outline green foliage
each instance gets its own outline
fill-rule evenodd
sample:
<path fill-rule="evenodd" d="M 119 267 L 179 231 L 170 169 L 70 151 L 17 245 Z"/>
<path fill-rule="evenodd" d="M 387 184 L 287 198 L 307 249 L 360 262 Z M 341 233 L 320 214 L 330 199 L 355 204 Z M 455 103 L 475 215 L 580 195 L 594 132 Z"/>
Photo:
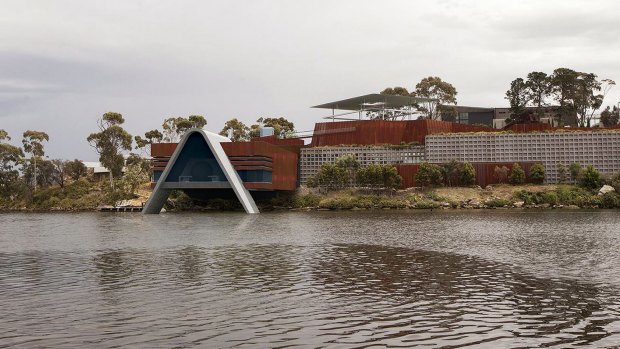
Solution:
<path fill-rule="evenodd" d="M 511 114 L 508 122 L 517 123 L 521 123 L 527 121 L 524 120 L 526 113 L 526 107 L 529 102 L 530 97 L 527 85 L 524 79 L 518 78 L 511 82 L 510 89 L 506 93 L 505 99 L 509 100 Z"/>
<path fill-rule="evenodd" d="M 511 169 L 510 173 L 509 182 L 514 185 L 521 184 L 525 183 L 525 173 L 524 171 L 518 163 L 514 163 Z"/>
<path fill-rule="evenodd" d="M 127 167 L 131 165 L 135 164 L 141 167 L 144 172 L 149 173 L 151 170 L 151 162 L 149 159 L 145 158 L 142 157 L 137 154 L 131 152 L 125 161 L 125 164 Z"/>
<path fill-rule="evenodd" d="M 493 199 L 486 201 L 485 204 L 486 205 L 489 207 L 496 208 L 504 207 L 512 205 L 512 202 L 508 200 L 504 199 L 497 198 L 493 198 Z"/>
<path fill-rule="evenodd" d="M 186 118 L 182 117 L 172 117 L 165 119 L 162 125 L 163 132 L 162 134 L 162 140 L 166 142 L 178 142 L 185 133 L 190 129 L 195 128 L 202 129 L 207 123 L 206 119 L 202 116 L 198 115 L 192 115 Z"/>
<path fill-rule="evenodd" d="M 568 179 L 568 175 L 566 166 L 564 164 L 558 163 L 557 166 L 558 177 L 558 181 L 560 184 L 565 183 L 566 183 Z"/>
<path fill-rule="evenodd" d="M 402 179 L 393 165 L 384 165 L 372 164 L 365 167 L 360 168 L 357 174 L 358 181 L 358 185 L 371 188 L 377 188 L 398 189 L 402 184 Z"/>
<path fill-rule="evenodd" d="M 24 151 L 27 153 L 32 154 L 33 157 L 41 157 L 45 154 L 43 142 L 45 141 L 49 141 L 49 136 L 44 132 L 38 131 L 28 130 L 23 133 L 23 140 L 22 140 Z"/>
<path fill-rule="evenodd" d="M 476 173 L 474 168 L 472 164 L 466 161 L 462 163 L 461 172 L 460 179 L 461 177 L 461 185 L 470 186 L 475 184 L 476 182 Z"/>
<path fill-rule="evenodd" d="M 354 155 L 348 154 L 350 155 L 345 155 L 340 157 L 336 159 L 335 166 L 343 169 L 346 173 L 347 185 L 350 187 L 354 186 L 357 182 L 358 172 L 360 168 L 360 164 Z"/>
<path fill-rule="evenodd" d="M 235 118 L 234 119 L 228 120 L 219 134 L 228 138 L 230 133 L 230 138 L 233 142 L 246 141 L 250 139 L 250 131 L 249 127 L 242 122 Z"/>
<path fill-rule="evenodd" d="M 36 175 L 36 183 L 38 187 L 46 187 L 58 184 L 63 184 L 62 178 L 60 178 L 64 171 L 61 164 L 60 170 L 55 166 L 53 161 L 39 159 L 37 162 L 28 162 L 24 161 L 22 167 L 22 172 L 25 183 L 35 183 L 35 173 Z"/>
<path fill-rule="evenodd" d="M 0 142 L 7 141 L 11 139 L 11 138 L 6 130 L 2 129 L 0 129 Z"/>
<path fill-rule="evenodd" d="M 86 138 L 90 145 L 96 150 L 99 155 L 99 160 L 103 166 L 110 170 L 110 186 L 113 186 L 113 177 L 117 177 L 121 175 L 122 169 L 124 165 L 124 160 L 122 152 L 131 150 L 132 138 L 130 134 L 121 127 L 124 120 L 119 113 L 108 112 L 103 115 L 99 122 L 99 126 L 100 132 L 96 133 L 92 133 Z"/>
<path fill-rule="evenodd" d="M 476 179 L 476 175 L 474 167 L 468 161 L 461 163 L 455 160 L 452 160 L 449 162 L 441 165 L 446 183 L 449 187 L 456 186 L 469 186 L 475 184 Z"/>
<path fill-rule="evenodd" d="M 353 199 L 350 197 L 335 197 L 331 198 L 322 199 L 319 204 L 319 208 L 326 209 L 334 210 L 341 209 L 351 209 L 355 207 Z"/>
<path fill-rule="evenodd" d="M 19 189 L 23 188 L 23 183 L 19 176 L 18 166 L 24 154 L 21 148 L 3 142 L 6 140 L 10 140 L 9 134 L 4 130 L 0 130 L 0 205 L 6 205 L 16 200 L 19 195 L 20 191 Z"/>
<path fill-rule="evenodd" d="M 146 132 L 145 131 L 144 138 L 138 135 L 135 136 L 134 139 L 136 143 L 136 149 L 142 149 L 148 153 L 147 146 L 152 144 L 161 142 L 164 136 L 158 129 L 154 129 Z"/>
<path fill-rule="evenodd" d="M 407 89 L 403 87 L 393 87 L 395 88 L 388 87 L 379 93 L 389 95 L 405 96 L 409 96 L 409 93 Z"/>
<path fill-rule="evenodd" d="M 395 167 L 388 165 L 383 165 L 373 164 L 361 168 L 359 163 L 353 155 L 346 155 L 337 159 L 334 164 L 324 163 L 318 173 L 312 178 L 307 183 L 309 187 L 317 187 L 326 188 L 331 190 L 359 186 L 371 188 L 380 188 L 395 189 L 401 186 L 402 180 Z"/>
<path fill-rule="evenodd" d="M 582 173 L 582 169 L 581 165 L 575 162 L 574 162 L 570 164 L 569 169 L 571 180 L 575 181 L 576 183 L 581 177 Z"/>
<path fill-rule="evenodd" d="M 336 189 L 343 188 L 349 181 L 346 170 L 333 164 L 327 163 L 323 163 L 318 173 L 316 174 L 311 182 L 314 186 L 330 189 Z"/>
<path fill-rule="evenodd" d="M 317 195 L 312 194 L 309 194 L 305 195 L 298 195 L 294 196 L 292 204 L 292 206 L 296 208 L 313 207 L 318 207 L 321 200 L 321 197 Z"/>
<path fill-rule="evenodd" d="M 166 210 L 177 211 L 189 210 L 194 207 L 194 203 L 192 199 L 186 194 L 181 190 L 173 190 L 170 194 L 168 199 L 164 207 Z"/>
<path fill-rule="evenodd" d="M 611 209 L 616 208 L 620 208 L 620 197 L 617 193 L 613 192 L 608 192 L 600 196 L 599 201 L 600 199 L 599 207 L 604 208 Z"/>
<path fill-rule="evenodd" d="M 609 106 L 607 106 L 606 109 L 601 112 L 600 119 L 601 124 L 606 127 L 610 127 L 618 124 L 620 117 L 620 115 L 618 107 L 614 106 L 612 111 Z"/>
<path fill-rule="evenodd" d="M 600 174 L 591 164 L 585 168 L 581 174 L 579 181 L 579 185 L 584 188 L 592 190 L 599 189 L 603 184 L 603 182 Z"/>
<path fill-rule="evenodd" d="M 456 104 L 457 100 L 456 99 L 457 91 L 454 86 L 438 77 L 434 77 L 430 76 L 422 79 L 415 87 L 415 91 L 410 94 L 417 97 L 427 98 L 431 100 L 423 103 L 417 108 L 425 114 L 425 118 L 430 119 L 440 119 L 441 115 L 439 105 Z"/>
<path fill-rule="evenodd" d="M 290 121 L 283 117 L 275 118 L 271 118 L 269 117 L 265 118 L 261 117 L 257 120 L 257 124 L 252 125 L 250 129 L 250 137 L 255 138 L 260 136 L 260 127 L 272 127 L 276 136 L 280 138 L 289 138 L 294 134 L 295 130 L 294 123 Z"/>
<path fill-rule="evenodd" d="M 496 166 L 494 169 L 494 176 L 495 180 L 499 183 L 506 183 L 509 173 L 510 170 L 505 166 Z"/>
<path fill-rule="evenodd" d="M 433 187 L 442 185 L 444 180 L 443 176 L 443 172 L 440 166 L 426 162 L 421 162 L 420 166 L 416 175 L 416 182 L 419 186 L 426 187 L 430 186 Z"/>
<path fill-rule="evenodd" d="M 617 193 L 620 193 L 620 172 L 619 172 L 612 176 L 609 182 L 610 185 L 615 189 Z"/>
<path fill-rule="evenodd" d="M 103 191 L 96 187 L 91 183 L 86 180 L 82 179 L 70 183 L 62 187 L 57 186 L 42 188 L 34 193 L 27 204 L 30 209 L 41 210 L 57 209 L 58 210 L 91 210 L 102 204 L 114 203 L 114 195 L 111 190 Z"/>
<path fill-rule="evenodd" d="M 144 167 L 140 162 L 133 162 L 128 165 L 120 181 L 120 189 L 126 193 L 134 195 L 136 190 L 139 185 L 146 183 L 150 181 L 150 172 L 147 168 L 146 171 Z"/>
<path fill-rule="evenodd" d="M 529 177 L 532 182 L 537 183 L 543 183 L 544 180 L 546 175 L 545 174 L 545 169 L 543 165 L 539 163 L 533 164 L 529 171 Z"/>

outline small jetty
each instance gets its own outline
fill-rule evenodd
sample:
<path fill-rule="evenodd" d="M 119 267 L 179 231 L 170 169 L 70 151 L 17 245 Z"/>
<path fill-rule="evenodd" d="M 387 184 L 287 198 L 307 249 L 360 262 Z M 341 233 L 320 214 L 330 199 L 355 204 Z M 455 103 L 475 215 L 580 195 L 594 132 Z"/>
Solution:
<path fill-rule="evenodd" d="M 134 205 L 128 200 L 122 200 L 117 202 L 112 206 L 103 206 L 99 207 L 99 211 L 104 212 L 141 212 L 143 208 L 143 205 L 138 206 Z"/>
<path fill-rule="evenodd" d="M 108 206 L 104 206 L 99 208 L 99 211 L 104 212 L 140 212 L 142 211 L 142 207 L 131 206 L 121 207 Z"/>

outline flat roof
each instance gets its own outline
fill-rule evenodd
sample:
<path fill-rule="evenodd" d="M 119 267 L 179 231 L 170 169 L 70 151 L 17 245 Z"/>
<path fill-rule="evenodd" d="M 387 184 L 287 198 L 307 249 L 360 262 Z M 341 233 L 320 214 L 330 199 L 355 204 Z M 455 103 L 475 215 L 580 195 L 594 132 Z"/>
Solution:
<path fill-rule="evenodd" d="M 312 108 L 332 109 L 343 110 L 362 110 L 374 108 L 387 108 L 385 109 L 397 108 L 416 105 L 416 104 L 425 102 L 436 101 L 436 99 L 423 98 L 407 96 L 380 94 L 374 93 L 376 94 L 369 94 L 342 100 L 323 104 L 314 106 Z"/>

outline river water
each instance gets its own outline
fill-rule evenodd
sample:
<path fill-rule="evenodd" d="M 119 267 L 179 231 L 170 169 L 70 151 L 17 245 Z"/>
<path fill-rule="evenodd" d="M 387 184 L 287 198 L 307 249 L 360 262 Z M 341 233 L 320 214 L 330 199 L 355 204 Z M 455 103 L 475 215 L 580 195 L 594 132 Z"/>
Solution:
<path fill-rule="evenodd" d="M 294 348 L 364 348 L 368 347 L 479 348 L 605 348 L 620 345 L 620 216 L 617 211 L 542 211 L 486 210 L 482 211 L 415 211 L 268 213 L 252 216 L 239 213 L 141 215 L 137 214 L 0 214 L 0 348 L 191 348 Z"/>

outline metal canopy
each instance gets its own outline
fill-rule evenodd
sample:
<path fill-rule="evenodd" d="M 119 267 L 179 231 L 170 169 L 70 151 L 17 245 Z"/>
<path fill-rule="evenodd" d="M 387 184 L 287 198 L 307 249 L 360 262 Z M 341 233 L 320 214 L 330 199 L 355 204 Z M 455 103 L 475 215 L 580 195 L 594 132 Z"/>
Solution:
<path fill-rule="evenodd" d="M 337 110 L 349 110 L 354 111 L 374 109 L 390 109 L 401 108 L 409 106 L 413 106 L 420 103 L 437 101 L 433 99 L 404 96 L 381 94 L 368 94 L 366 95 L 360 96 L 342 100 L 314 106 L 311 108 L 317 108 Z"/>

